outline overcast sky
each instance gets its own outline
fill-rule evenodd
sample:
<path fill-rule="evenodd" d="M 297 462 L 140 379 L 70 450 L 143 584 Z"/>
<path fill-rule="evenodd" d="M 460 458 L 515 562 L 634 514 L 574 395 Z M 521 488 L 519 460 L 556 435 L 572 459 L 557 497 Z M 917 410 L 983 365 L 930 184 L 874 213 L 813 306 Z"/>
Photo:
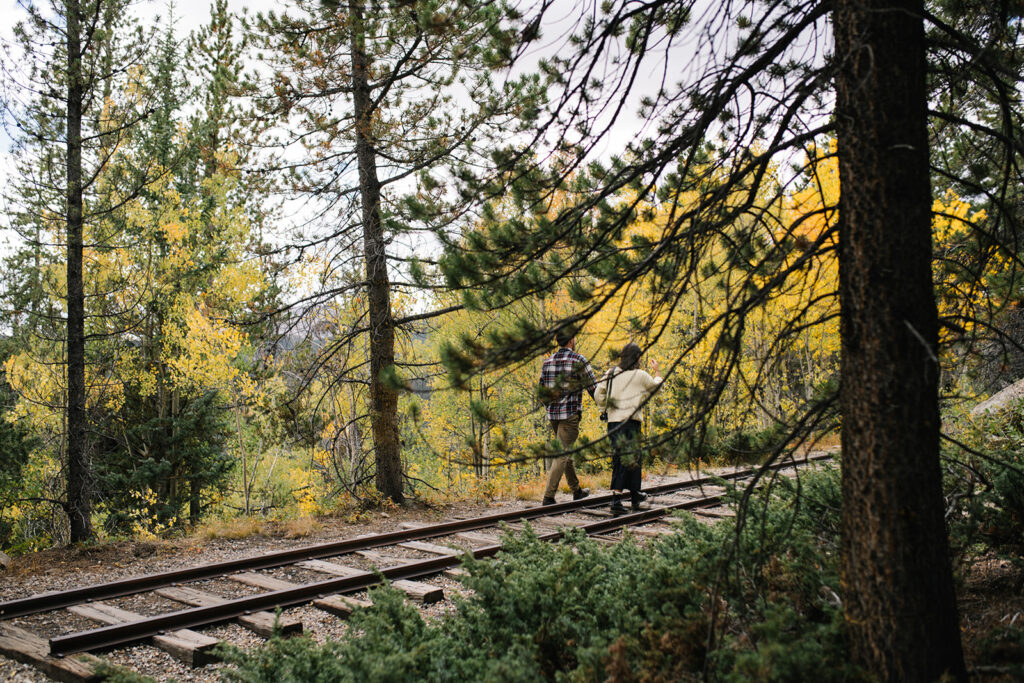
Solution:
<path fill-rule="evenodd" d="M 567 38 L 581 11 L 594 11 L 594 0 L 555 0 L 545 17 L 541 40 L 533 44 L 522 68 L 530 68 L 540 58 L 547 54 L 563 53 L 568 48 Z M 179 39 L 184 40 L 191 32 L 209 20 L 210 0 L 180 0 L 174 4 L 175 28 Z M 637 137 L 639 121 L 628 110 L 620 121 L 594 151 L 599 156 L 621 151 L 627 142 Z M 168 15 L 170 4 L 165 0 L 138 0 L 132 8 L 145 25 Z M 244 10 L 253 13 L 274 9 L 283 10 L 294 4 L 286 0 L 228 0 L 229 8 L 238 14 Z M 0 25 L 0 39 L 10 39 L 13 24 L 25 15 L 17 0 L 0 0 L 0 15 L 6 19 Z M 5 132 L 0 129 L 0 183 L 5 183 L 10 172 L 11 160 L 9 151 L 10 141 Z M 640 73 L 641 81 L 648 81 L 647 92 L 656 91 L 661 72 Z M 4 244 L 12 237 L 4 232 L 4 207 L 0 207 L 0 256 L 8 247 Z M 521 0 L 521 7 L 525 9 L 534 4 L 536 0 Z M 689 59 L 673 60 L 681 68 Z"/>
<path fill-rule="evenodd" d="M 176 33 L 182 41 L 191 32 L 208 21 L 212 2 L 205 0 L 180 0 L 174 4 Z M 0 24 L 0 40 L 7 41 L 12 38 L 13 26 L 26 15 L 24 10 L 17 0 L 0 0 L 0 16 L 3 20 Z M 141 0 L 133 4 L 133 10 L 145 24 L 150 24 L 158 18 L 167 16 L 170 5 L 166 0 Z M 235 12 L 241 12 L 245 7 L 251 13 L 281 8 L 288 4 L 286 0 L 228 0 L 229 8 Z M 5 185 L 11 171 L 10 140 L 5 127 L 0 127 L 0 185 Z M 0 258 L 11 249 L 11 241 L 13 237 L 6 228 L 6 222 L 1 215 L 6 213 L 6 207 L 0 206 Z"/>

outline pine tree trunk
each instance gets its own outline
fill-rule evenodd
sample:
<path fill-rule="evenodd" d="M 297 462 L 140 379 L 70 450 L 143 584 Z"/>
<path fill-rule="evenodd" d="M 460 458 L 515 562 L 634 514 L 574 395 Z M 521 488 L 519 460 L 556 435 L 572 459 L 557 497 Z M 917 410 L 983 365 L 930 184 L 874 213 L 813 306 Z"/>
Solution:
<path fill-rule="evenodd" d="M 843 477 L 843 563 L 844 607 L 854 658 L 882 681 L 934 681 L 944 674 L 966 681 L 943 507 L 939 461 L 937 314 L 931 282 L 930 195 L 922 0 L 837 0 L 834 18 L 836 56 L 842 62 L 837 78 L 837 118 L 842 196 L 840 215 L 840 287 L 842 355 L 841 386 Z"/>
<path fill-rule="evenodd" d="M 394 502 L 402 502 L 403 498 L 397 415 L 397 392 L 382 381 L 382 371 L 394 365 L 394 329 L 390 306 L 390 284 L 387 269 L 386 245 L 381 222 L 381 186 L 378 178 L 372 124 L 372 100 L 368 81 L 369 61 L 365 45 L 363 8 L 359 0 L 351 0 L 349 4 L 351 27 L 352 80 L 357 162 L 358 166 L 364 242 L 364 254 L 368 287 L 370 354 L 370 407 L 376 466 L 375 481 L 377 490 Z"/>
<path fill-rule="evenodd" d="M 88 492 L 89 467 L 88 460 L 85 371 L 84 295 L 83 278 L 83 196 L 82 173 L 82 127 L 84 92 L 83 84 L 80 9 L 78 0 L 67 0 L 67 26 L 68 77 L 66 133 L 67 169 L 67 203 L 66 207 L 67 239 L 67 424 L 68 434 L 67 509 L 70 525 L 70 540 L 73 544 L 91 538 L 91 509 Z"/>
<path fill-rule="evenodd" d="M 201 516 L 201 483 L 193 476 L 189 483 L 190 487 L 189 512 L 189 521 L 192 526 L 199 524 Z"/>
<path fill-rule="evenodd" d="M 485 420 L 480 421 L 481 435 L 480 439 L 481 447 L 480 451 L 481 455 L 480 478 L 485 479 L 489 479 L 491 454 L 490 453 L 491 431 L 490 423 Z M 488 394 L 487 387 L 484 376 L 480 376 L 480 399 L 483 404 L 486 404 L 488 400 Z"/>
<path fill-rule="evenodd" d="M 474 476 L 478 479 L 482 478 L 483 473 L 482 460 L 482 424 L 478 430 L 478 424 L 476 416 L 470 410 L 470 432 L 471 442 L 473 445 L 471 453 Z M 472 404 L 473 390 L 471 384 L 467 391 L 467 401 Z"/>
<path fill-rule="evenodd" d="M 348 479 L 347 484 L 353 491 L 362 479 L 366 466 L 362 444 L 362 432 L 360 427 L 358 405 L 354 384 L 349 383 L 349 423 L 346 429 L 346 433 L 348 456 Z"/>

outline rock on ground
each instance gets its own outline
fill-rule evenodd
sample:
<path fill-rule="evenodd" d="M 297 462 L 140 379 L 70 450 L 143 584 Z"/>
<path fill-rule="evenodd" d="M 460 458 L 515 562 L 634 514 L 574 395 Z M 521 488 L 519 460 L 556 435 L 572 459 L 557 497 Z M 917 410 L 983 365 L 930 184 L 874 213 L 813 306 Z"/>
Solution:
<path fill-rule="evenodd" d="M 1010 403 L 1024 396 L 1024 379 L 1021 379 L 998 392 L 988 399 L 980 403 L 971 410 L 971 416 L 978 416 L 988 412 L 995 413 L 1007 406 Z"/>

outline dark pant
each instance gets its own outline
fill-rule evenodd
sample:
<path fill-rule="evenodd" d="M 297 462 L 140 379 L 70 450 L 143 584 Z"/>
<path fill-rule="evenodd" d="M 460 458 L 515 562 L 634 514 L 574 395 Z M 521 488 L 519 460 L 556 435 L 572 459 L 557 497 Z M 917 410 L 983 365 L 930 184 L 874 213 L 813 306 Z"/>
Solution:
<path fill-rule="evenodd" d="M 610 488 L 613 491 L 629 490 L 637 493 L 641 488 L 641 422 L 637 420 L 630 420 L 622 423 L 608 423 L 608 431 L 612 449 L 612 476 Z M 623 460 L 631 461 L 632 465 L 624 465 Z"/>
<path fill-rule="evenodd" d="M 564 473 L 567 483 L 572 491 L 576 492 L 581 488 L 570 454 L 556 457 L 552 460 L 544 495 L 545 500 L 554 498 L 561 479 Z M 561 443 L 564 449 L 569 449 L 578 437 L 581 418 L 580 413 L 564 420 L 551 420 L 551 426 L 554 433 Z"/>

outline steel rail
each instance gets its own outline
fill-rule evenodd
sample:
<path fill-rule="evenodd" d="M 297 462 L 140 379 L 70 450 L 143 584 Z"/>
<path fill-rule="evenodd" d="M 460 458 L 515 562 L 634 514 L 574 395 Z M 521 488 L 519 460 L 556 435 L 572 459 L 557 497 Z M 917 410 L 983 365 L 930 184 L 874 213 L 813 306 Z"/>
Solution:
<path fill-rule="evenodd" d="M 61 656 L 131 644 L 168 631 L 206 626 L 258 611 L 296 606 L 327 595 L 362 590 L 382 582 L 382 577 L 391 580 L 418 578 L 438 573 L 462 562 L 462 556 L 443 556 L 396 566 L 376 572 L 368 572 L 230 600 L 210 606 L 186 609 L 127 623 L 108 626 L 51 638 L 49 642 L 51 655 Z M 714 495 L 699 499 L 684 501 L 537 536 L 540 540 L 551 541 L 558 539 L 573 529 L 580 529 L 588 534 L 604 532 L 659 519 L 674 511 L 715 506 L 724 502 L 724 495 Z M 503 546 L 496 544 L 465 552 L 478 559 L 495 555 Z"/>
<path fill-rule="evenodd" d="M 408 541 L 420 540 L 493 526 L 503 522 L 531 519 L 611 503 L 611 494 L 574 501 L 505 512 L 466 520 L 459 520 L 408 530 L 402 530 L 281 551 L 267 554 L 133 577 L 62 591 L 39 594 L 0 603 L 0 619 L 9 619 L 67 607 L 85 602 L 127 596 L 159 588 L 212 578 L 234 573 L 270 568 Z M 729 473 L 660 485 L 644 489 L 648 494 L 659 495 L 711 485 L 720 480 L 742 479 L 757 474 L 761 468 L 750 468 Z M 832 458 L 831 454 L 809 455 L 802 460 L 774 464 L 768 469 L 777 470 Z"/>

